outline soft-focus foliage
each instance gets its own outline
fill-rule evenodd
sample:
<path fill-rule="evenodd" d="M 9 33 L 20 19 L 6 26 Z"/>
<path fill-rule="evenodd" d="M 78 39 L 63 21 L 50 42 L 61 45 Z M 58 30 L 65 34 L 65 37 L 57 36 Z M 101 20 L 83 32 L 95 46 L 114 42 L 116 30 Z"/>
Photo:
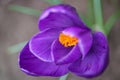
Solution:
<path fill-rule="evenodd" d="M 107 36 L 109 34 L 112 28 L 117 21 L 120 17 L 120 11 L 118 11 L 110 17 L 109 18 L 105 24 L 105 28 Z"/>
<path fill-rule="evenodd" d="M 40 11 L 30 8 L 17 5 L 10 5 L 9 8 L 9 10 L 11 10 L 22 13 L 29 15 L 32 15 L 38 17 L 40 15 Z"/>

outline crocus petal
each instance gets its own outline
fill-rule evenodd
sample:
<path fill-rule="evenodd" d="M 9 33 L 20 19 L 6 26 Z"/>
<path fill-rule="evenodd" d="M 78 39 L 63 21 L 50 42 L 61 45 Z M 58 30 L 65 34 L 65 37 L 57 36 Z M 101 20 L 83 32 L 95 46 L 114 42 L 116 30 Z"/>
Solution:
<path fill-rule="evenodd" d="M 71 26 L 77 25 L 78 27 L 78 25 L 82 27 L 86 26 L 81 20 L 78 15 L 75 8 L 69 5 L 65 4 L 58 4 L 60 5 L 56 5 L 49 8 L 44 11 L 41 16 L 39 20 L 39 29 L 42 30 L 46 29 L 47 28 L 65 28 Z"/>
<path fill-rule="evenodd" d="M 48 29 L 44 31 L 42 31 L 34 36 L 33 37 L 30 41 L 29 46 L 30 46 L 30 50 L 35 56 L 44 61 L 51 62 L 53 61 L 53 58 L 51 54 L 51 45 L 54 40 L 55 39 L 59 36 L 60 30 L 58 29 Z"/>
<path fill-rule="evenodd" d="M 90 29 L 83 27 L 85 28 L 82 28 L 78 27 L 80 28 L 76 27 L 72 27 L 68 28 L 61 32 L 67 35 L 74 36 L 78 38 L 78 45 L 80 49 L 80 51 L 82 55 L 82 59 L 86 56 L 92 45 L 92 43 L 93 39 L 92 34 Z"/>
<path fill-rule="evenodd" d="M 104 35 L 104 34 L 101 33 L 101 32 L 97 32 L 93 34 L 93 38 L 94 42 L 93 40 L 93 45 L 86 57 L 85 56 L 84 60 L 79 60 L 72 64 L 69 68 L 69 70 L 79 76 L 87 77 L 89 78 L 97 76 L 102 73 L 107 66 L 108 64 L 108 59 L 109 61 L 108 56 L 108 46 L 107 41 Z"/>
<path fill-rule="evenodd" d="M 30 75 L 35 76 L 56 76 L 54 77 L 59 76 L 65 75 L 68 71 L 68 65 L 56 65 L 52 62 L 45 62 L 41 60 L 32 54 L 29 49 L 29 45 L 27 44 L 20 53 L 19 61 L 20 69 L 24 72 Z"/>
<path fill-rule="evenodd" d="M 73 47 L 65 47 L 60 43 L 58 39 L 54 41 L 52 45 L 52 51 L 54 59 L 56 64 L 66 64 L 71 63 L 78 59 L 79 57 L 80 59 L 81 54 L 79 50 L 79 49 L 78 45 L 77 45 Z"/>

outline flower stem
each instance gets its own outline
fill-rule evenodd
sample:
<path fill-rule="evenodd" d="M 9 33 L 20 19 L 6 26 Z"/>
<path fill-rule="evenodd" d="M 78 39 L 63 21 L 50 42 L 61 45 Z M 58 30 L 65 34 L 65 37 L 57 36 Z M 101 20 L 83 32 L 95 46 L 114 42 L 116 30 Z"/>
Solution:
<path fill-rule="evenodd" d="M 69 74 L 69 73 L 59 78 L 59 80 L 67 80 L 67 78 Z"/>
<path fill-rule="evenodd" d="M 90 25 L 91 29 L 95 28 L 93 27 L 94 21 L 94 13 L 93 4 L 93 0 L 88 0 L 87 5 L 88 5 L 87 8 L 87 14 L 88 20 L 89 20 L 91 24 Z"/>
<path fill-rule="evenodd" d="M 103 24 L 103 17 L 101 4 L 101 0 L 93 0 L 94 9 L 95 21 L 96 26 L 95 24 L 96 27 L 96 30 L 98 30 L 106 34 Z"/>

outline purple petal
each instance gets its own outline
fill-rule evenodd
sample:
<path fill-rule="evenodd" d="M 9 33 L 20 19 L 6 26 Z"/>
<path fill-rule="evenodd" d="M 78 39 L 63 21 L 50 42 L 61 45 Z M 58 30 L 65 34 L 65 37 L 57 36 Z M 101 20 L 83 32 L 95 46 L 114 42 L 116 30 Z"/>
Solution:
<path fill-rule="evenodd" d="M 68 71 L 68 65 L 59 65 L 59 66 L 54 64 L 53 62 L 45 62 L 41 60 L 32 54 L 29 49 L 29 45 L 27 44 L 23 49 L 20 54 L 19 63 L 20 69 L 27 74 L 34 76 L 56 76 L 54 77 L 65 75 Z"/>
<path fill-rule="evenodd" d="M 85 28 L 71 27 L 66 29 L 63 31 L 64 34 L 77 37 L 78 39 L 78 45 L 80 49 L 80 51 L 82 55 L 82 59 L 86 56 L 92 45 L 93 38 L 92 35 L 91 30 L 88 30 L 90 29 L 83 27 Z"/>
<path fill-rule="evenodd" d="M 74 62 L 76 60 L 81 57 L 81 53 L 80 53 L 78 45 L 77 45 L 73 47 L 65 47 L 60 43 L 58 39 L 54 41 L 52 45 L 52 51 L 54 59 L 56 64 L 66 64 Z"/>
<path fill-rule="evenodd" d="M 51 45 L 55 38 L 56 39 L 58 37 L 60 32 L 59 29 L 49 29 L 44 31 L 43 31 L 39 33 L 34 36 L 33 37 L 30 41 L 29 46 L 30 46 L 30 50 L 35 56 L 44 61 L 51 62 L 53 61 L 53 58 L 51 54 Z"/>
<path fill-rule="evenodd" d="M 86 25 L 82 22 L 77 13 L 75 8 L 69 5 L 64 4 L 60 4 L 58 5 L 57 5 L 50 7 L 43 12 L 39 20 L 39 29 L 42 30 L 46 29 L 47 28 L 64 28 L 72 26 L 76 26 L 74 25 L 82 27 L 86 27 Z"/>
<path fill-rule="evenodd" d="M 86 57 L 85 56 L 84 60 L 79 60 L 72 64 L 69 68 L 69 70 L 79 76 L 87 77 L 89 78 L 94 77 L 99 75 L 103 72 L 106 67 L 107 67 L 109 58 L 107 57 L 109 57 L 108 52 L 109 54 L 107 41 L 106 39 L 104 35 L 105 34 L 100 33 L 102 32 L 97 32 L 93 34 L 93 39 L 94 39 L 92 48 L 90 50 Z"/>

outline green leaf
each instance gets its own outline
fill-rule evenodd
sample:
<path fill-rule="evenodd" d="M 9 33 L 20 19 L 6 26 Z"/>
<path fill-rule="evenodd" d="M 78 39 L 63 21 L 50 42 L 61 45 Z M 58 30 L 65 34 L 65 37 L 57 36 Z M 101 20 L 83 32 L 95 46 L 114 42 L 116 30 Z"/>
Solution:
<path fill-rule="evenodd" d="M 69 74 L 67 74 L 59 78 L 59 80 L 67 80 L 67 78 Z"/>
<path fill-rule="evenodd" d="M 24 41 L 24 42 L 19 43 L 8 48 L 8 52 L 9 54 L 13 54 L 18 52 L 24 47 L 27 42 L 28 41 Z"/>
<path fill-rule="evenodd" d="M 22 13 L 29 15 L 32 15 L 38 17 L 40 15 L 40 11 L 33 9 L 21 6 L 17 5 L 11 5 L 7 8 L 10 10 L 16 11 Z"/>
<path fill-rule="evenodd" d="M 93 4 L 93 0 L 86 0 L 88 1 L 87 4 L 88 5 L 87 8 L 87 20 L 89 20 L 89 25 L 91 28 L 91 29 L 95 28 L 93 27 L 94 21 L 94 12 L 93 8 L 94 10 Z"/>
<path fill-rule="evenodd" d="M 106 23 L 105 26 L 106 33 L 107 33 L 108 35 L 116 21 L 120 18 L 120 11 L 117 12 L 110 17 L 109 18 Z"/>
<path fill-rule="evenodd" d="M 52 0 L 53 4 L 59 4 L 63 2 L 60 0 Z"/>
<path fill-rule="evenodd" d="M 63 3 L 62 2 L 62 0 L 43 0 L 45 1 L 52 5 L 57 4 Z"/>
<path fill-rule="evenodd" d="M 103 23 L 103 18 L 102 5 L 101 7 L 102 3 L 101 5 L 101 0 L 93 0 L 94 9 L 95 21 L 95 29 L 97 29 L 97 30 L 102 32 L 106 34 Z"/>
<path fill-rule="evenodd" d="M 85 16 L 80 14 L 80 16 L 83 21 L 86 25 L 92 29 L 92 25 L 93 26 L 91 21 L 86 18 Z"/>

